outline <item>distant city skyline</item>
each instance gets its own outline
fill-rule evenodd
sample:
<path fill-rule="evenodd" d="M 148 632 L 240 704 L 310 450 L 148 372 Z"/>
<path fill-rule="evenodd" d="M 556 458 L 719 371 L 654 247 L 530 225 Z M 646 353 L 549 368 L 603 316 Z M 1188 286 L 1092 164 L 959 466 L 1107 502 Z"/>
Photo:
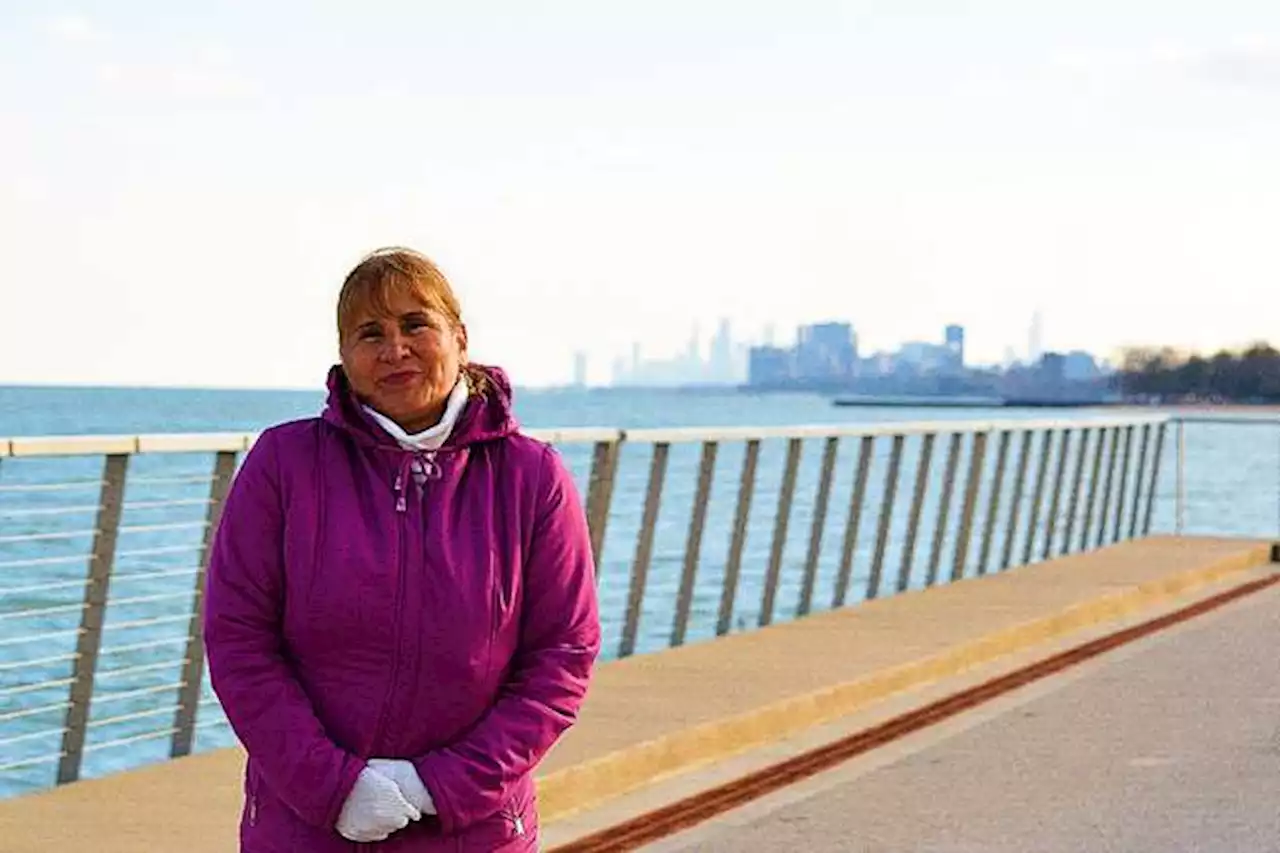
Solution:
<path fill-rule="evenodd" d="M 569 386 L 615 386 L 737 385 L 747 382 L 752 348 L 787 348 L 802 345 L 801 337 L 809 330 L 831 330 L 837 339 L 847 332 L 851 345 L 848 360 L 881 360 L 888 364 L 898 359 L 923 365 L 942 359 L 959 366 L 1008 369 L 1016 365 L 1035 365 L 1049 352 L 1068 357 L 1069 371 L 1079 372 L 1082 357 L 1101 366 L 1110 362 L 1109 354 L 1092 353 L 1080 348 L 1049 348 L 1044 345 L 1045 315 L 1038 309 L 1031 314 L 1025 331 L 1026 347 L 1020 352 L 1012 346 L 1006 347 L 1004 360 L 973 360 L 969 358 L 967 329 L 959 323 L 946 324 L 941 330 L 941 337 L 933 340 L 906 340 L 868 352 L 860 349 L 861 330 L 851 320 L 830 318 L 798 326 L 779 339 L 776 323 L 765 324 L 752 335 L 735 339 L 731 319 L 720 318 L 715 333 L 704 346 L 699 324 L 693 324 L 690 337 L 679 350 L 651 356 L 642 341 L 631 341 L 624 354 L 615 354 L 608 360 L 607 374 L 601 361 L 580 350 L 574 353 Z"/>

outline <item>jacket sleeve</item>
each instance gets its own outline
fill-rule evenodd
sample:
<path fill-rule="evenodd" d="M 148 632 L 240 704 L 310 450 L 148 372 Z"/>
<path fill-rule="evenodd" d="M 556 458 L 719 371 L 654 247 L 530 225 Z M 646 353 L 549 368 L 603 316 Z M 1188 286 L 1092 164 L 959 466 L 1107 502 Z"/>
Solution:
<path fill-rule="evenodd" d="M 520 615 L 520 636 L 507 681 L 493 707 L 462 739 L 413 761 L 433 799 L 444 833 L 454 832 L 497 813 L 506 803 L 511 785 L 527 775 L 576 719 L 601 644 L 592 556 L 585 514 L 569 472 L 553 449 L 546 447 L 533 531 L 524 567 L 524 592 Z"/>
<path fill-rule="evenodd" d="M 266 432 L 247 455 L 231 487 L 211 549 L 204 610 L 205 638 L 211 682 L 231 725 L 270 788 L 305 822 L 323 828 L 333 827 L 364 763 L 336 746 L 327 735 L 285 656 L 282 622 L 284 599 L 284 511 L 272 432 Z"/>

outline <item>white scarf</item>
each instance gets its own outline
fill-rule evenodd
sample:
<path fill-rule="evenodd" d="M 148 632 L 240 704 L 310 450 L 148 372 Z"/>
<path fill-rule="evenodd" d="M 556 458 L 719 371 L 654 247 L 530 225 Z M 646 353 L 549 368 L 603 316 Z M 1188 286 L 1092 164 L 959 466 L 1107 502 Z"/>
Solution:
<path fill-rule="evenodd" d="M 405 449 L 416 451 L 436 451 L 449 439 L 458 418 L 465 407 L 469 394 L 469 389 L 465 377 L 461 376 L 447 399 L 445 410 L 439 422 L 435 425 L 415 434 L 409 434 L 396 422 L 367 405 L 362 408 L 393 438 Z"/>

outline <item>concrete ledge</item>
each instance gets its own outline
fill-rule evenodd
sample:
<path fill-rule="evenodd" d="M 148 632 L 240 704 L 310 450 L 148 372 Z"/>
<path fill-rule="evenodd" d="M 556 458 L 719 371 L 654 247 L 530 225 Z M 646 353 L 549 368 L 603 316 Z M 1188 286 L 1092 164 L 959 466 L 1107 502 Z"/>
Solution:
<path fill-rule="evenodd" d="M 867 676 L 774 701 L 767 705 L 681 730 L 546 773 L 539 780 L 540 809 L 545 823 L 562 819 L 660 779 L 696 769 L 846 715 L 896 693 L 956 675 L 996 659 L 1097 624 L 1116 620 L 1269 561 L 1272 547 L 1265 543 L 1239 543 L 1236 549 L 1203 565 L 1102 595 L 1043 617 L 1031 619 L 950 647 L 943 652 L 878 671 Z M 905 604 L 913 597 L 952 595 L 960 586 L 955 584 L 862 605 L 867 608 L 880 604 Z M 995 577 L 961 583 L 990 584 Z M 749 635 L 768 642 L 766 631 Z M 1025 571 L 1046 571 L 1047 564 Z M 784 630 L 801 623 L 777 626 Z"/>

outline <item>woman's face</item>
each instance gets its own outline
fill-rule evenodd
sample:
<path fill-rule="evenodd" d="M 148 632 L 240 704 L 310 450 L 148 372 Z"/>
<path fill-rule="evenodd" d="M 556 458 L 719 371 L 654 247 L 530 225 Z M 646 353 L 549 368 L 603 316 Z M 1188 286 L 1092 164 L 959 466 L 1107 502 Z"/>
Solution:
<path fill-rule="evenodd" d="M 444 314 L 426 307 L 410 293 L 392 293 L 389 300 L 390 316 L 375 315 L 367 310 L 358 313 L 344 332 L 341 348 L 342 365 L 353 390 L 362 401 L 393 420 L 410 433 L 421 431 L 437 423 L 442 415 L 448 397 L 457 382 L 465 357 L 467 341 L 465 327 L 453 325 Z"/>

